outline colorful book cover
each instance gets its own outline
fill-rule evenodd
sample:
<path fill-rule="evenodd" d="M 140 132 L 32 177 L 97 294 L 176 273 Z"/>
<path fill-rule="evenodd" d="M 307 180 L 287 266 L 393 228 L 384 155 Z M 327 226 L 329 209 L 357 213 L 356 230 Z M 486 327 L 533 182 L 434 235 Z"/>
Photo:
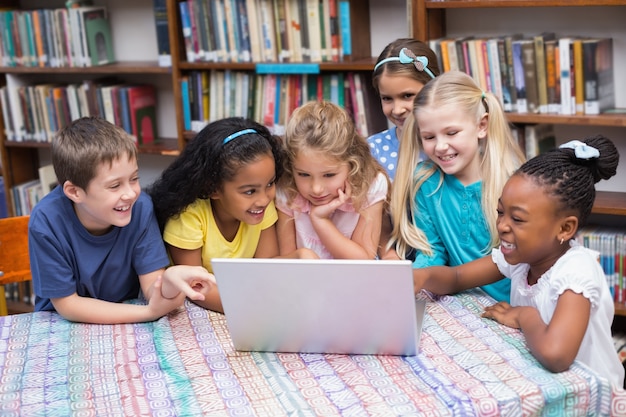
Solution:
<path fill-rule="evenodd" d="M 139 145 L 151 144 L 157 141 L 156 105 L 157 103 L 156 90 L 154 86 L 150 85 L 136 85 L 129 87 L 127 91 L 131 122 L 131 134 L 136 138 Z"/>
<path fill-rule="evenodd" d="M 82 13 L 82 19 L 84 24 L 85 32 L 87 38 L 88 50 L 92 65 L 102 65 L 115 62 L 110 26 L 107 16 L 106 10 L 103 6 L 99 8 L 86 8 Z"/>

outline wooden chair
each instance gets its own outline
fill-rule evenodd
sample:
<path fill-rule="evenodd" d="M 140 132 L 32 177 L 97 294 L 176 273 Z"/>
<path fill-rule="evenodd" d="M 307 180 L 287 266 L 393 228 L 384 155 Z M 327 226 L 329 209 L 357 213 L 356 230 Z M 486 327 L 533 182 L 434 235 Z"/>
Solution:
<path fill-rule="evenodd" d="M 19 216 L 0 219 L 0 270 L 2 273 L 0 277 L 0 316 L 8 314 L 7 307 L 7 303 L 4 285 L 14 283 L 18 283 L 32 280 L 31 274 L 28 249 L 28 226 L 29 216 Z M 20 294 L 20 301 L 22 301 L 23 294 Z M 30 297 L 30 293 L 26 296 Z"/>

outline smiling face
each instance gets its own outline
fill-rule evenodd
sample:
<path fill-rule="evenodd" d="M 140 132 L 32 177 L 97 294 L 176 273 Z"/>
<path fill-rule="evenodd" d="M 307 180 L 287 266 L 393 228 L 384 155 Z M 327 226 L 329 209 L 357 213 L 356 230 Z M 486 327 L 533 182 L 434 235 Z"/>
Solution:
<path fill-rule="evenodd" d="M 271 154 L 263 154 L 256 160 L 241 166 L 232 180 L 223 182 L 221 189 L 211 196 L 213 212 L 220 227 L 231 228 L 227 225 L 237 225 L 242 222 L 252 225 L 258 224 L 263 220 L 266 208 L 275 197 L 275 183 L 276 175 L 274 159 Z M 229 233 L 222 230 L 224 235 Z"/>
<path fill-rule="evenodd" d="M 483 116 L 478 123 L 473 116 L 459 111 L 457 106 L 449 105 L 437 106 L 429 105 L 421 108 L 417 114 L 417 120 L 422 148 L 425 154 L 443 170 L 446 174 L 453 175 L 466 186 L 481 180 L 480 169 L 480 149 L 479 140 L 487 137 L 487 115 Z"/>
<path fill-rule="evenodd" d="M 293 171 L 295 183 L 299 193 L 310 202 L 313 206 L 323 205 L 338 197 L 338 189 L 345 190 L 345 184 L 349 174 L 349 166 L 347 162 L 339 161 L 333 158 L 330 158 L 320 151 L 309 150 L 299 152 L 293 163 Z"/>
<path fill-rule="evenodd" d="M 547 194 L 545 189 L 529 177 L 523 175 L 515 174 L 507 181 L 498 204 L 498 213 L 497 226 L 501 244 L 501 251 L 509 264 L 528 263 L 531 269 L 531 275 L 537 279 L 551 267 L 557 259 L 567 251 L 570 245 L 561 243 L 561 239 L 567 240 L 575 231 L 577 224 L 571 223 L 575 217 L 562 214 L 554 197 Z"/>
<path fill-rule="evenodd" d="M 85 190 L 75 186 L 69 186 L 70 198 L 74 201 L 76 214 L 83 225 L 90 233 L 97 235 L 106 233 L 112 226 L 123 227 L 130 223 L 132 215 L 132 207 L 137 200 L 141 192 L 136 158 L 128 159 L 127 154 L 117 159 L 113 160 L 111 164 L 105 163 L 100 164 L 96 170 L 96 175 L 89 183 Z"/>
<path fill-rule="evenodd" d="M 393 76 L 383 73 L 380 77 L 378 87 L 383 112 L 388 119 L 397 127 L 397 137 L 401 139 L 401 135 L 404 122 L 413 109 L 413 103 L 416 96 L 423 87 L 423 84 L 409 77 L 403 76 Z"/>

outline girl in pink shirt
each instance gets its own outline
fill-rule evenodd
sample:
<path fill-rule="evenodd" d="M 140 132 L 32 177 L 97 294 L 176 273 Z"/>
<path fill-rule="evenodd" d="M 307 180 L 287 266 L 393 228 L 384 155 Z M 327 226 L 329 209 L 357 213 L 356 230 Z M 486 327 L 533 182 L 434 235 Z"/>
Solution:
<path fill-rule="evenodd" d="M 287 154 L 285 173 L 278 185 L 276 199 L 278 214 L 277 228 L 280 253 L 285 254 L 300 248 L 310 248 L 321 258 L 352 259 L 376 259 L 380 237 L 383 213 L 387 202 L 389 180 L 384 170 L 372 156 L 366 140 L 357 133 L 350 117 L 343 108 L 331 103 L 322 101 L 307 103 L 295 110 L 286 126 L 285 143 Z"/>

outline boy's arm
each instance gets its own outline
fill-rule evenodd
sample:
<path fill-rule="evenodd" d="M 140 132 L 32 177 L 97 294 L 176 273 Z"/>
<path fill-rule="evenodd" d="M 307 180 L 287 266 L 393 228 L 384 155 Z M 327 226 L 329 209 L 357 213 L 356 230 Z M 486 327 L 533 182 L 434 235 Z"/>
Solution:
<path fill-rule="evenodd" d="M 459 292 L 467 289 L 485 285 L 496 282 L 504 277 L 492 259 L 491 254 L 468 263 L 454 267 L 440 266 L 413 269 L 414 288 L 416 293 L 423 289 L 430 291 L 436 294 L 450 294 Z"/>
<path fill-rule="evenodd" d="M 61 316 L 70 321 L 100 324 L 107 324 L 130 323 L 154 321 L 180 306 L 182 301 L 177 298 L 172 300 L 166 299 L 161 296 L 161 278 L 158 278 L 154 284 L 152 298 L 148 305 L 140 305 L 123 303 L 111 302 L 93 298 L 79 296 L 75 293 L 69 296 L 51 299 L 52 303 L 56 310 Z"/>

